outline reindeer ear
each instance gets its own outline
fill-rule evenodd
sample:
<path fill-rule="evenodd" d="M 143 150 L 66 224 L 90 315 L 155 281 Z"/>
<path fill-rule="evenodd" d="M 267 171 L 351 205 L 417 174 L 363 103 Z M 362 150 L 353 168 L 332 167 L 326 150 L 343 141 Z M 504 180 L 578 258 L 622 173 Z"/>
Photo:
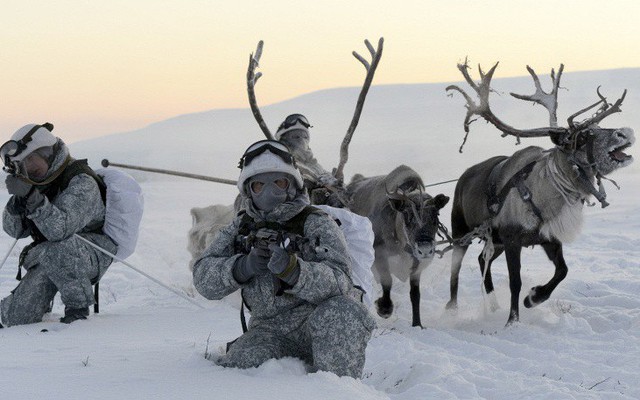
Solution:
<path fill-rule="evenodd" d="M 432 203 L 437 209 L 441 209 L 449 202 L 450 198 L 447 196 L 443 194 L 439 194 L 435 196 L 436 197 L 430 200 L 434 203 Z"/>

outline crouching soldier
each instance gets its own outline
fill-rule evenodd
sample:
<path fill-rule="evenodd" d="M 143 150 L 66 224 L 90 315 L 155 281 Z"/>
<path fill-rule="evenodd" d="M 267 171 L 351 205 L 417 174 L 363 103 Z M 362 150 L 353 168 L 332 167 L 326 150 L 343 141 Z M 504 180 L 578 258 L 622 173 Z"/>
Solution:
<path fill-rule="evenodd" d="M 271 358 L 297 357 L 311 365 L 311 370 L 330 371 L 340 376 L 361 377 L 365 360 L 365 349 L 376 323 L 360 301 L 360 291 L 354 288 L 350 275 L 350 261 L 344 237 L 336 223 L 327 215 L 310 206 L 303 188 L 303 180 L 287 147 L 279 142 L 265 139 L 250 146 L 241 159 L 238 186 L 243 198 L 243 209 L 229 226 L 222 229 L 212 244 L 195 264 L 193 272 L 195 288 L 207 299 L 220 299 L 239 289 L 251 316 L 248 330 L 229 346 L 228 352 L 217 361 L 222 367 L 255 368 Z"/>
<path fill-rule="evenodd" d="M 97 176 L 87 165 L 85 160 L 77 161 L 70 157 L 68 149 L 62 140 L 52 134 L 53 125 L 47 123 L 42 125 L 27 125 L 21 128 L 0 149 L 5 171 L 9 173 L 5 181 L 8 192 L 11 196 L 3 212 L 3 227 L 6 233 L 15 238 L 32 237 L 33 242 L 24 249 L 20 257 L 20 265 L 28 271 L 14 291 L 0 302 L 1 320 L 7 326 L 39 322 L 50 309 L 56 293 L 60 292 L 65 308 L 65 315 L 59 320 L 65 324 L 89 316 L 89 306 L 95 302 L 91 286 L 104 274 L 112 259 L 75 237 L 76 233 L 112 253 L 117 252 L 117 245 L 101 231 L 105 216 L 105 208 Z"/>

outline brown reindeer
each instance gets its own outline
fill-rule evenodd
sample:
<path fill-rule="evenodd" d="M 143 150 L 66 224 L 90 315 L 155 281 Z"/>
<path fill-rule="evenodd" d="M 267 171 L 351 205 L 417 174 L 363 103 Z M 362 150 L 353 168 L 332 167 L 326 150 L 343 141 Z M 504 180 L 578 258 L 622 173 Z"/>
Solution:
<path fill-rule="evenodd" d="M 496 156 L 469 168 L 462 174 L 455 189 L 451 220 L 454 243 L 450 284 L 450 299 L 446 308 L 457 308 L 458 277 L 462 261 L 472 238 L 479 237 L 485 242 L 484 249 L 478 259 L 486 293 L 490 294 L 494 290 L 491 274 L 491 263 L 504 252 L 507 260 L 511 295 L 510 311 L 507 325 L 519 320 L 519 296 L 521 288 L 521 248 L 540 244 L 555 267 L 555 273 L 549 282 L 532 288 L 524 300 L 525 308 L 533 307 L 547 300 L 568 271 L 563 255 L 563 244 L 574 239 L 581 229 L 584 205 L 593 195 L 605 208 L 608 204 L 601 180 L 608 174 L 631 163 L 633 158 L 623 152 L 635 141 L 633 129 L 627 128 L 605 129 L 597 124 L 606 117 L 619 111 L 627 91 L 612 105 L 597 90 L 600 101 L 568 117 L 568 127 L 558 127 L 556 117 L 557 97 L 563 65 L 559 68 L 557 76 L 552 72 L 553 89 L 548 93 L 544 92 L 534 71 L 527 66 L 536 87 L 535 94 L 526 96 L 511 93 L 516 98 L 541 104 L 549 111 L 550 126 L 531 129 L 517 129 L 505 123 L 494 114 L 489 105 L 490 85 L 497 63 L 485 74 L 479 67 L 481 80 L 478 84 L 471 79 L 466 62 L 457 66 L 479 98 L 479 105 L 463 90 L 453 84 L 445 90 L 459 92 L 465 97 L 467 110 L 464 127 L 466 133 L 460 152 L 466 140 L 473 116 L 480 116 L 503 132 L 503 136 L 511 135 L 517 138 L 549 137 L 555 146 L 549 150 L 534 146 L 527 147 L 509 156 Z M 594 115 L 579 122 L 575 119 L 583 113 L 597 107 Z"/>

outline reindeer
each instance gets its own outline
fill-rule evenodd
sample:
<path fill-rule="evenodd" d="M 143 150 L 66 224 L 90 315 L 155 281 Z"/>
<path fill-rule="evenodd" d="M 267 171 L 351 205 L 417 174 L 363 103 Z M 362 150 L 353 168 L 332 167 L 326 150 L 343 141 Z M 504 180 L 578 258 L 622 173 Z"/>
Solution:
<path fill-rule="evenodd" d="M 563 243 L 570 242 L 579 234 L 582 225 L 584 205 L 592 195 L 600 202 L 603 208 L 608 205 L 601 180 L 614 171 L 630 164 L 633 158 L 623 152 L 635 142 L 633 129 L 627 128 L 605 129 L 597 124 L 606 117 L 619 111 L 627 91 L 612 105 L 598 91 L 599 101 L 568 117 L 568 127 L 558 127 L 556 114 L 558 89 L 564 65 L 560 65 L 557 76 L 551 71 L 553 87 L 549 93 L 543 91 L 538 77 L 533 69 L 527 66 L 536 88 L 534 95 L 520 95 L 511 93 L 514 97 L 543 105 L 549 112 L 549 126 L 532 129 L 517 129 L 505 123 L 494 114 L 489 105 L 490 83 L 498 62 L 485 75 L 479 66 L 481 80 L 478 84 L 471 79 L 466 62 L 457 66 L 465 79 L 479 96 L 479 105 L 460 87 L 451 84 L 445 90 L 460 92 L 466 99 L 467 114 L 464 122 L 465 136 L 460 151 L 466 142 L 473 116 L 480 116 L 503 132 L 502 136 L 513 135 L 520 143 L 520 138 L 537 137 L 549 137 L 555 146 L 547 150 L 531 145 L 508 156 L 496 156 L 469 168 L 460 177 L 455 189 L 451 219 L 453 240 L 454 238 L 448 309 L 457 308 L 458 277 L 463 258 L 472 239 L 478 237 L 485 241 L 484 249 L 478 258 L 485 291 L 492 296 L 492 310 L 497 308 L 491 274 L 491 263 L 504 252 L 506 256 L 511 296 L 507 326 L 519 320 L 519 296 L 521 288 L 521 248 L 540 244 L 555 267 L 555 274 L 546 284 L 533 287 L 524 300 L 525 307 L 531 308 L 547 300 L 560 282 L 566 277 L 568 270 L 563 254 Z M 576 123 L 576 117 L 598 106 L 594 115 Z"/>
<path fill-rule="evenodd" d="M 324 184 L 324 191 L 311 196 L 312 202 L 346 207 L 356 214 L 368 217 L 371 221 L 374 233 L 375 260 L 373 266 L 374 274 L 382 286 L 383 295 L 376 301 L 377 313 L 384 318 L 388 318 L 393 312 L 393 303 L 390 298 L 390 292 L 392 285 L 391 273 L 404 280 L 410 276 L 410 295 L 412 306 L 412 326 L 421 326 L 419 306 L 420 296 L 419 282 L 421 273 L 431 261 L 435 253 L 435 242 L 436 233 L 441 225 L 438 219 L 438 211 L 448 202 L 449 198 L 441 194 L 433 198 L 424 192 L 424 185 L 419 175 L 409 167 L 401 165 L 387 175 L 366 178 L 359 174 L 354 177 L 349 185 L 345 189 L 343 171 L 348 159 L 348 148 L 360 118 L 366 97 L 382 54 L 383 38 L 380 38 L 377 49 L 373 47 L 367 39 L 365 43 L 371 55 L 371 63 L 354 51 L 353 56 L 363 64 L 367 72 L 363 86 L 358 98 L 353 117 L 341 145 L 339 166 L 332 171 L 338 185 L 332 186 Z M 263 119 L 258 107 L 255 92 L 255 84 L 262 74 L 255 72 L 262 54 L 263 42 L 259 41 L 255 54 L 250 56 L 247 78 L 248 97 L 254 117 L 267 138 L 274 138 Z M 290 147 L 294 156 L 308 151 L 308 140 L 293 141 L 289 140 L 286 144 Z"/>
<path fill-rule="evenodd" d="M 382 296 L 375 303 L 378 315 L 386 319 L 392 314 L 394 306 L 390 296 L 392 284 L 392 273 L 401 280 L 410 279 L 410 297 L 412 308 L 412 326 L 421 326 L 420 311 L 420 277 L 422 272 L 431 261 L 436 253 L 436 235 L 439 225 L 438 215 L 440 209 L 447 204 L 450 198 L 440 193 L 434 198 L 424 192 L 424 185 L 419 175 L 409 167 L 401 165 L 387 175 L 366 178 L 361 175 L 355 175 L 346 189 L 350 196 L 351 211 L 370 219 L 374 230 L 374 242 L 375 258 L 372 269 L 376 278 L 382 286 Z"/>

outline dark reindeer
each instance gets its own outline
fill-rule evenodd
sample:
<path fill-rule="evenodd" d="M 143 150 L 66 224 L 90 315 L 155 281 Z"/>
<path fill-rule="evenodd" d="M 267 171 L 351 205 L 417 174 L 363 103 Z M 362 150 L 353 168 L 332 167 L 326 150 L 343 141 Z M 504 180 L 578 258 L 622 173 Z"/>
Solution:
<path fill-rule="evenodd" d="M 431 262 L 436 252 L 436 236 L 439 225 L 439 210 L 447 204 L 450 198 L 440 193 L 434 198 L 424 192 L 424 185 L 419 175 L 409 167 L 401 165 L 387 175 L 366 178 L 360 175 L 355 175 L 347 188 L 352 212 L 367 217 L 371 220 L 374 232 L 374 241 L 375 259 L 373 265 L 374 274 L 382 287 L 382 296 L 375 303 L 378 315 L 386 319 L 392 314 L 394 306 L 390 296 L 392 284 L 392 272 L 401 279 L 409 277 L 410 283 L 410 297 L 412 308 L 412 326 L 421 326 L 420 311 L 420 277 L 422 272 Z"/>
<path fill-rule="evenodd" d="M 485 75 L 479 67 L 481 80 L 478 84 L 472 80 L 466 63 L 458 66 L 465 79 L 478 95 L 480 101 L 477 105 L 468 94 L 457 86 L 448 86 L 446 91 L 459 91 L 466 99 L 467 112 L 464 124 L 466 142 L 473 116 L 480 116 L 503 132 L 503 136 L 511 135 L 517 138 L 549 137 L 555 146 L 547 150 L 534 146 L 527 147 L 509 156 L 496 156 L 469 168 L 460 177 L 455 190 L 451 220 L 454 243 L 448 309 L 457 308 L 458 277 L 463 258 L 472 239 L 479 237 L 486 243 L 478 259 L 486 293 L 491 294 L 494 290 L 491 274 L 491 263 L 504 252 L 507 260 L 511 297 L 508 325 L 519 320 L 519 296 L 521 288 L 521 248 L 540 244 L 555 267 L 555 273 L 549 282 L 532 288 L 524 300 L 525 307 L 531 308 L 547 300 L 560 282 L 566 277 L 568 269 L 563 256 L 563 244 L 574 239 L 581 229 L 584 205 L 593 195 L 605 208 L 608 204 L 601 180 L 608 174 L 631 163 L 632 157 L 622 152 L 635 141 L 633 130 L 629 128 L 607 129 L 599 127 L 598 123 L 611 114 L 618 112 L 627 91 L 612 105 L 597 91 L 600 101 L 568 117 L 568 127 L 558 127 L 556 118 L 557 96 L 563 65 L 559 68 L 557 76 L 552 72 L 553 89 L 548 93 L 544 92 L 534 71 L 527 66 L 536 87 L 535 94 L 527 96 L 512 94 L 516 98 L 542 104 L 549 111 L 550 121 L 549 127 L 521 130 L 507 125 L 494 114 L 489 105 L 490 84 L 497 62 Z M 577 123 L 576 117 L 597 107 L 595 114 Z"/>
<path fill-rule="evenodd" d="M 392 284 L 391 273 L 395 270 L 400 279 L 410 277 L 410 297 L 412 305 L 412 326 L 421 326 L 419 305 L 420 297 L 419 281 L 421 273 L 431 261 L 435 253 L 435 238 L 439 227 L 438 212 L 448 201 L 448 197 L 440 194 L 433 198 L 424 192 L 424 185 L 419 175 L 409 167 L 401 165 L 387 175 L 368 178 L 356 174 L 348 186 L 344 187 L 344 168 L 348 159 L 348 148 L 360 118 L 366 97 L 382 54 L 384 39 L 380 38 L 376 49 L 366 39 L 365 44 L 371 56 L 371 63 L 354 51 L 352 55 L 362 63 L 367 72 L 363 86 L 359 95 L 353 117 L 340 147 L 340 159 L 338 167 L 332 170 L 338 184 L 334 186 L 324 185 L 324 196 L 311 196 L 312 201 L 332 205 L 340 204 L 357 214 L 368 217 L 371 221 L 375 237 L 374 242 L 375 258 L 373 268 L 375 277 L 381 282 L 383 294 L 376 302 L 377 313 L 383 318 L 387 318 L 392 314 L 393 306 L 390 296 Z M 273 138 L 262 118 L 256 100 L 255 85 L 261 74 L 255 72 L 262 52 L 263 42 L 259 41 L 255 54 L 250 56 L 247 78 L 248 97 L 253 114 L 266 137 Z M 297 159 L 297 155 L 308 151 L 308 141 L 297 142 L 287 141 L 288 145 Z"/>

